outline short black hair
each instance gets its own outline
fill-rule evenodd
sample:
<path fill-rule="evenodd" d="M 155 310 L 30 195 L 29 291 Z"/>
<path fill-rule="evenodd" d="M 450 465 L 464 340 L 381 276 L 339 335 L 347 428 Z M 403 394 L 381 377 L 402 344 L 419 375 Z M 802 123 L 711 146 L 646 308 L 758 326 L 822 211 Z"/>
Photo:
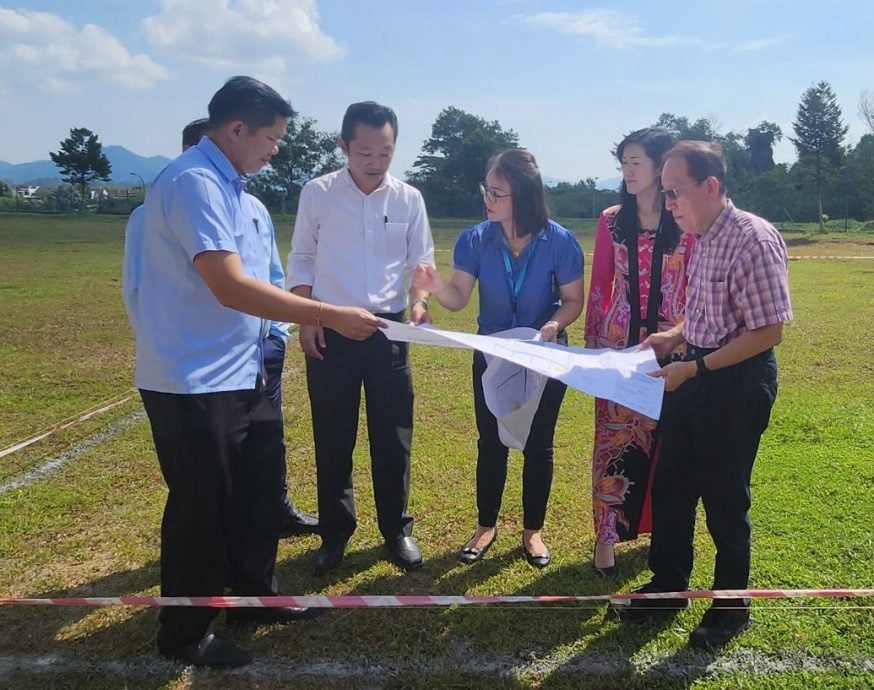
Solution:
<path fill-rule="evenodd" d="M 708 177 L 714 177 L 718 180 L 720 193 L 725 194 L 725 180 L 727 173 L 727 165 L 724 148 L 719 142 L 709 142 L 693 140 L 685 140 L 679 142 L 665 154 L 665 159 L 672 157 L 683 158 L 686 162 L 689 175 L 698 183 L 705 181 Z"/>
<path fill-rule="evenodd" d="M 184 127 L 182 133 L 182 145 L 183 149 L 198 144 L 200 140 L 209 128 L 210 122 L 208 118 L 200 118 L 191 122 Z"/>
<path fill-rule="evenodd" d="M 351 104 L 347 109 L 342 120 L 341 137 L 347 144 L 355 138 L 357 124 L 364 124 L 377 129 L 383 128 L 386 124 L 390 124 L 394 133 L 394 139 L 397 140 L 398 132 L 398 126 L 396 114 L 391 108 L 372 101 L 366 101 Z"/>
<path fill-rule="evenodd" d="M 524 148 L 505 150 L 488 161 L 487 172 L 492 171 L 499 175 L 509 184 L 513 203 L 513 218 L 515 234 L 521 236 L 537 233 L 547 225 L 549 212 L 546 199 L 546 193 L 539 167 L 533 155 Z"/>
<path fill-rule="evenodd" d="M 240 120 L 252 131 L 273 125 L 277 118 L 291 118 L 296 114 L 290 103 L 271 87 L 249 76 L 236 76 L 229 79 L 213 96 L 208 107 L 210 127 L 218 127 L 235 120 Z"/>

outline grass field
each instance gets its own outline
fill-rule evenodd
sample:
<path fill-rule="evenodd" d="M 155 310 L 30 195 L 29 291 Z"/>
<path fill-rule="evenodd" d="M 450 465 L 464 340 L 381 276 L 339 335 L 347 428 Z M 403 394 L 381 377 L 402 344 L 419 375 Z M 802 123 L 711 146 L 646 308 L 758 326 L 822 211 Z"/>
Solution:
<path fill-rule="evenodd" d="M 665 626 L 627 629 L 607 617 L 604 606 L 565 606 L 333 611 L 311 623 L 239 633 L 218 628 L 257 653 L 255 665 L 233 673 L 192 671 L 160 660 L 154 655 L 155 609 L 0 607 L 0 687 L 116 688 L 287 687 L 848 688 L 874 687 L 874 618 L 871 600 L 807 601 L 755 603 L 753 628 L 718 655 L 694 652 L 684 646 L 706 605 L 697 602 Z M 777 353 L 781 369 L 780 393 L 753 472 L 753 588 L 874 587 L 874 363 L 867 326 L 874 320 L 874 235 L 843 232 L 820 236 L 796 227 L 785 233 L 791 256 L 870 257 L 792 261 L 790 275 L 795 316 Z M 513 452 L 497 542 L 484 561 L 470 568 L 456 563 L 455 554 L 475 526 L 474 465 L 475 440 L 467 352 L 415 347 L 412 356 L 417 393 L 411 507 L 426 560 L 423 569 L 407 575 L 382 559 L 372 500 L 364 425 L 355 458 L 359 525 L 341 569 L 327 577 L 314 576 L 310 564 L 319 539 L 311 537 L 281 542 L 277 572 L 286 593 L 593 594 L 628 589 L 646 581 L 646 538 L 618 548 L 619 584 L 598 580 L 589 565 L 593 545 L 589 472 L 593 412 L 591 398 L 569 391 L 557 429 L 555 482 L 544 534 L 555 560 L 541 572 L 527 566 L 521 552 L 521 456 Z M 112 596 L 158 593 L 159 527 L 165 492 L 138 400 L 134 400 L 0 460 L 0 596 Z M 119 294 L 124 218 L 0 215 L 0 449 L 132 388 L 133 345 Z M 316 509 L 312 441 L 300 353 L 291 347 L 284 382 L 289 474 L 294 499 L 303 509 Z M 692 587 L 709 587 L 714 551 L 700 518 Z M 448 271 L 453 238 L 463 225 L 456 221 L 434 221 L 439 265 Z M 434 307 L 436 324 L 452 329 L 473 330 L 474 306 L 455 316 Z M 59 465 L 53 473 L 18 489 L 2 488 L 52 459 Z M 569 220 L 589 255 L 592 244 L 592 222 Z M 290 223 L 278 221 L 281 250 L 288 248 Z M 573 326 L 572 343 L 580 344 L 582 326 Z"/>

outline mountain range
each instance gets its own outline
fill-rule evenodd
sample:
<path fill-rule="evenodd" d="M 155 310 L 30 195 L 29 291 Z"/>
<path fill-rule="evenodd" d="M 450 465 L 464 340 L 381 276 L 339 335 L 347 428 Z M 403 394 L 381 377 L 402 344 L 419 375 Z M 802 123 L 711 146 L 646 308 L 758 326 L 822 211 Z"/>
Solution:
<path fill-rule="evenodd" d="M 112 182 L 117 185 L 130 186 L 137 186 L 140 182 L 133 173 L 142 177 L 146 184 L 150 184 L 171 159 L 161 156 L 143 157 L 122 146 L 116 145 L 103 146 L 103 151 L 109 160 L 112 167 Z M 15 164 L 0 160 L 0 179 L 14 185 L 24 185 L 55 186 L 61 183 L 60 173 L 56 165 L 50 160 L 41 160 Z M 615 190 L 621 181 L 620 177 L 598 179 L 597 188 L 603 190 Z M 548 187 L 553 187 L 566 180 L 544 176 L 544 184 Z"/>
<path fill-rule="evenodd" d="M 133 186 L 139 185 L 139 181 L 133 173 L 142 177 L 147 185 L 152 181 L 171 159 L 161 156 L 143 157 L 119 145 L 108 145 L 103 147 L 103 152 L 107 157 L 112 167 L 112 183 Z M 61 182 L 60 171 L 51 160 L 39 160 L 17 164 L 0 161 L 0 179 L 12 184 L 21 185 L 27 184 L 47 186 L 54 186 Z"/>

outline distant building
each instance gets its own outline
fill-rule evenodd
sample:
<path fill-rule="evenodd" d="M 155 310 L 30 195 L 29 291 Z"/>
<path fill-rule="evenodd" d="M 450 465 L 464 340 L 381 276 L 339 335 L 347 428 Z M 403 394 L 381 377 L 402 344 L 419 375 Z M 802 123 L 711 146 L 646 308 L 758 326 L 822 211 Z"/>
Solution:
<path fill-rule="evenodd" d="M 15 187 L 15 195 L 22 199 L 29 200 L 34 200 L 38 198 L 38 194 L 37 193 L 40 188 L 39 186 L 29 186 L 25 187 Z"/>

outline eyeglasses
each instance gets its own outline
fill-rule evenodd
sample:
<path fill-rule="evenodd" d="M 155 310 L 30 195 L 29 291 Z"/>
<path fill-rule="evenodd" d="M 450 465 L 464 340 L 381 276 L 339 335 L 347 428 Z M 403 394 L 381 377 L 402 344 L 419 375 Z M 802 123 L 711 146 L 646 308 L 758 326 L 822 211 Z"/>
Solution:
<path fill-rule="evenodd" d="M 480 194 L 487 200 L 492 203 L 496 203 L 499 199 L 512 196 L 513 195 L 509 193 L 505 194 L 501 194 L 497 192 L 490 188 L 486 187 L 484 183 L 480 183 L 479 188 Z"/>
<path fill-rule="evenodd" d="M 669 189 L 662 189 L 662 193 L 668 198 L 672 200 L 676 200 L 679 196 L 679 191 L 688 187 L 695 185 L 699 185 L 702 183 L 699 181 L 694 181 L 675 188 Z"/>

